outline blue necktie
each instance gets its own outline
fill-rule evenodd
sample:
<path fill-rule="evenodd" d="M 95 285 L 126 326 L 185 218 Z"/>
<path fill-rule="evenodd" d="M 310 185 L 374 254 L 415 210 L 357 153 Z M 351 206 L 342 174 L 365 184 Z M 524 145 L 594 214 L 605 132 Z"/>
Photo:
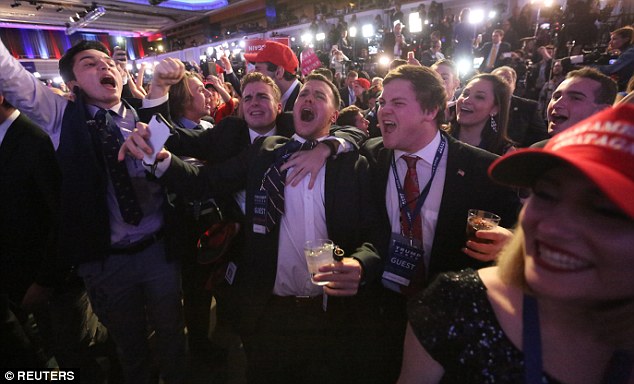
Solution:
<path fill-rule="evenodd" d="M 309 150 L 314 148 L 317 143 L 316 141 L 307 141 L 303 144 L 295 140 L 291 140 L 281 147 L 275 150 L 276 159 L 266 172 L 263 181 L 261 190 L 267 191 L 268 199 L 268 204 L 266 225 L 267 231 L 271 232 L 284 212 L 284 195 L 285 181 L 287 170 L 281 171 L 280 167 L 290 158 L 292 154 L 300 150 Z"/>
<path fill-rule="evenodd" d="M 129 224 L 138 225 L 143 217 L 143 213 L 139 205 L 136 194 L 133 188 L 129 173 L 125 162 L 119 162 L 117 158 L 121 144 L 119 139 L 118 128 L 111 115 L 112 112 L 100 109 L 95 116 L 96 127 L 102 147 L 103 154 L 105 162 L 114 190 L 120 212 L 124 221 Z"/>

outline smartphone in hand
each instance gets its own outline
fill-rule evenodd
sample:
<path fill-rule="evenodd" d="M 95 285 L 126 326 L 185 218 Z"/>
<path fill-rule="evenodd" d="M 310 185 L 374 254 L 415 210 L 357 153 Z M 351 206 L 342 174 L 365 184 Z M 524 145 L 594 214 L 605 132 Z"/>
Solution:
<path fill-rule="evenodd" d="M 148 143 L 153 150 L 152 154 L 144 154 L 143 162 L 147 164 L 152 164 L 155 162 L 157 153 L 160 152 L 170 134 L 172 128 L 169 122 L 159 113 L 158 113 L 153 116 L 148 125 L 148 129 L 150 132 L 150 136 Z"/>

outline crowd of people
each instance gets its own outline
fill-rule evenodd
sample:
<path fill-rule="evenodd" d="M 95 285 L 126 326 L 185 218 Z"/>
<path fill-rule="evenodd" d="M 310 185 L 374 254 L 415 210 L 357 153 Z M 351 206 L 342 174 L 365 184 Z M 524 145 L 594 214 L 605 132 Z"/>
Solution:
<path fill-rule="evenodd" d="M 407 37 L 396 15 L 386 51 L 395 54 L 385 77 L 344 67 L 346 41 L 332 50 L 333 60 L 305 76 L 298 76 L 299 60 L 289 46 L 269 40 L 259 51 L 245 55 L 255 70 L 239 79 L 226 56 L 221 67 L 206 76 L 171 58 L 159 62 L 148 87 L 125 70 L 125 58 L 96 41 L 82 41 L 68 49 L 58 66 L 70 93 L 57 94 L 33 76 L 0 43 L 0 251 L 2 266 L 2 359 L 7 368 L 78 368 L 85 383 L 185 383 L 194 380 L 190 361 L 196 357 L 222 370 L 228 343 L 242 346 L 246 364 L 240 377 L 251 383 L 436 383 L 440 382 L 627 383 L 634 382 L 634 255 L 634 117 L 632 68 L 634 29 L 624 26 L 613 31 L 608 52 L 617 57 L 606 65 L 582 66 L 578 56 L 555 62 L 548 45 L 535 48 L 541 57 L 528 72 L 529 82 L 520 81 L 507 26 L 492 29 L 491 40 L 483 44 L 467 24 L 457 29 L 455 48 L 483 58 L 477 74 L 464 82 L 438 34 L 430 36 L 428 50 L 406 47 Z M 304 256 L 305 242 L 329 238 L 343 255 L 311 272 Z M 467 214 L 473 208 L 500 216 L 499 226 L 480 229 L 469 239 L 465 230 Z M 170 130 L 166 143 L 153 144 L 163 123 Z M 38 324 L 40 342 L 26 330 L 29 322 Z M 229 341 L 212 336 L 220 328 Z"/>

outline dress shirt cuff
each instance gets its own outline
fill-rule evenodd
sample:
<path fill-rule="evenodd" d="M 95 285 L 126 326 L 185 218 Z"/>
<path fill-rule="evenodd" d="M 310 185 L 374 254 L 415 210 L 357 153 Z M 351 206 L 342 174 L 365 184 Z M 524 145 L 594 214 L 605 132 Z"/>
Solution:
<path fill-rule="evenodd" d="M 142 108 L 152 108 L 162 104 L 168 101 L 169 97 L 167 93 L 166 95 L 163 96 L 155 99 L 148 99 L 144 98 L 142 101 Z"/>
<path fill-rule="evenodd" d="M 158 178 L 162 177 L 171 165 L 172 154 L 168 152 L 168 157 L 154 164 L 147 164 L 144 162 L 142 162 L 143 167 L 154 176 Z"/>
<path fill-rule="evenodd" d="M 345 140 L 344 139 L 333 136 L 329 136 L 324 139 L 325 140 L 334 140 L 338 142 L 339 144 L 336 154 L 334 154 L 335 156 L 344 153 L 350 152 L 353 148 L 353 146 Z"/>

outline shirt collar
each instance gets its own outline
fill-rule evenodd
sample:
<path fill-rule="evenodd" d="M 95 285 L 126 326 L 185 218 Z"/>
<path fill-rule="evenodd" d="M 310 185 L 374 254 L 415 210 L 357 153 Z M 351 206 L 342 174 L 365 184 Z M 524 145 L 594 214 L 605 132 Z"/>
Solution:
<path fill-rule="evenodd" d="M 114 112 L 115 114 L 123 119 L 125 119 L 126 115 L 126 109 L 123 103 L 121 102 L 120 102 L 107 110 Z M 97 106 L 88 104 L 87 107 L 92 116 L 94 117 L 95 115 L 101 108 Z"/>
<path fill-rule="evenodd" d="M 292 139 L 293 139 L 301 143 L 307 142 L 306 141 L 306 139 L 296 134 L 293 134 Z M 316 141 L 322 141 L 329 137 L 326 135 L 327 136 L 323 136 L 316 139 Z"/>
<path fill-rule="evenodd" d="M 281 104 L 284 105 L 285 105 L 290 96 L 297 86 L 300 85 L 299 81 L 296 79 L 295 79 L 292 84 L 282 96 L 281 99 Z"/>
<path fill-rule="evenodd" d="M 275 125 L 272 129 L 263 134 L 256 131 L 250 128 L 249 129 L 250 142 L 253 143 L 257 137 L 265 137 L 272 136 L 276 134 L 276 128 Z"/>
<path fill-rule="evenodd" d="M 436 134 L 431 142 L 424 147 L 413 153 L 408 153 L 401 150 L 394 150 L 395 161 L 399 159 L 404 155 L 410 155 L 417 156 L 422 159 L 427 163 L 431 165 L 436 155 L 437 150 L 441 140 L 441 135 L 439 130 Z"/>
<path fill-rule="evenodd" d="M 0 144 L 2 144 L 2 142 L 9 128 L 19 116 L 20 115 L 20 111 L 16 109 L 15 111 L 8 116 L 5 120 L 5 121 L 0 124 Z"/>

